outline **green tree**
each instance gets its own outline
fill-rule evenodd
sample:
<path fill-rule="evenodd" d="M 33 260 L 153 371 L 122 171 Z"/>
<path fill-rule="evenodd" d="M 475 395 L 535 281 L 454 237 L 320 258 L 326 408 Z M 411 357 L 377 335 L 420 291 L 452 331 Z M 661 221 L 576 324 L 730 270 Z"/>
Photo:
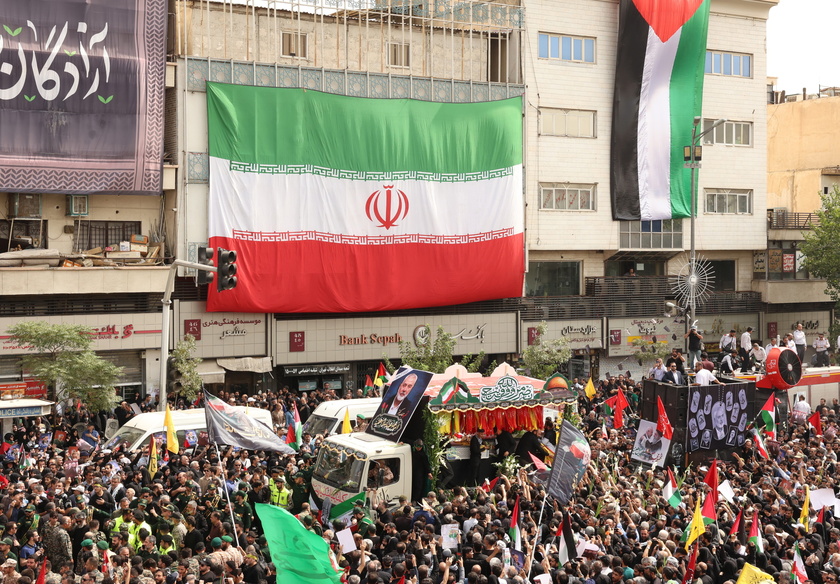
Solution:
<path fill-rule="evenodd" d="M 522 360 L 525 366 L 529 371 L 530 376 L 539 379 L 547 379 L 557 371 L 560 364 L 567 362 L 572 357 L 568 339 L 564 338 L 549 340 L 544 339 L 547 329 L 547 323 L 543 320 L 537 327 L 537 333 L 534 343 L 526 348 L 522 354 Z"/>
<path fill-rule="evenodd" d="M 825 279 L 827 284 L 825 292 L 836 302 L 840 302 L 840 239 L 838 235 L 840 231 L 840 189 L 836 184 L 830 192 L 821 196 L 822 202 L 822 208 L 817 211 L 818 223 L 811 230 L 804 232 L 805 241 L 798 247 L 805 257 L 805 268 L 814 276 Z"/>
<path fill-rule="evenodd" d="M 95 412 L 112 409 L 118 401 L 115 386 L 123 369 L 99 357 L 92 349 L 94 331 L 81 325 L 51 324 L 41 321 L 25 321 L 10 327 L 9 332 L 17 345 L 29 347 L 34 351 L 21 357 L 22 368 L 48 385 L 48 396 L 55 401 L 66 399 L 77 399 L 82 401 L 90 411 Z"/>
<path fill-rule="evenodd" d="M 171 352 L 172 363 L 175 368 L 180 374 L 181 384 L 180 388 L 176 391 L 174 396 L 169 396 L 175 398 L 180 397 L 189 402 L 194 402 L 199 393 L 203 388 L 203 383 L 200 375 L 198 372 L 198 365 L 202 362 L 202 358 L 192 357 L 196 347 L 195 337 L 191 335 L 186 335 L 183 340 L 179 341 L 175 348 Z"/>
<path fill-rule="evenodd" d="M 435 373 L 443 373 L 453 362 L 453 353 L 456 342 L 452 335 L 439 326 L 433 341 L 431 337 L 431 329 L 428 323 L 425 327 L 425 334 L 420 334 L 419 338 L 425 340 L 416 346 L 406 341 L 400 341 L 399 347 L 402 363 L 415 369 L 423 370 Z M 386 367 L 392 372 L 395 368 L 388 359 L 384 358 Z"/>

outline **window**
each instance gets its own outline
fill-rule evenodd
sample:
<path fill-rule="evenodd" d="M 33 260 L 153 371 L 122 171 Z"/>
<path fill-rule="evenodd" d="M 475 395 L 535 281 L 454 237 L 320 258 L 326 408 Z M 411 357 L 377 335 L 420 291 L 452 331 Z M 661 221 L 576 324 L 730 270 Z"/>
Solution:
<path fill-rule="evenodd" d="M 12 221 L 3 219 L 0 219 L 0 253 L 16 249 L 19 245 L 22 249 L 35 248 L 44 248 L 47 244 L 48 224 L 47 220 L 37 219 L 15 219 L 13 229 L 14 231 L 10 238 L 10 229 L 12 229 Z"/>
<path fill-rule="evenodd" d="M 682 237 L 682 220 L 675 219 L 673 220 L 636 221 L 622 221 L 620 228 L 620 239 L 619 248 L 624 249 L 679 249 L 683 248 Z"/>
<path fill-rule="evenodd" d="M 540 208 L 551 210 L 596 210 L 596 184 L 550 183 L 540 183 Z"/>
<path fill-rule="evenodd" d="M 736 291 L 736 266 L 734 260 L 709 260 L 708 263 L 713 274 L 713 278 L 712 282 L 714 291 Z"/>
<path fill-rule="evenodd" d="M 752 76 L 751 55 L 725 52 L 707 51 L 706 56 L 705 73 L 710 74 L 751 78 Z"/>
<path fill-rule="evenodd" d="M 705 189 L 706 205 L 706 213 L 723 214 L 752 214 L 752 190 L 746 189 Z"/>
<path fill-rule="evenodd" d="M 740 146 L 752 146 L 752 122 L 739 122 L 729 121 L 717 127 L 712 131 L 709 131 L 715 121 L 711 119 L 704 119 L 703 129 L 708 132 L 703 139 L 705 144 L 709 145 L 716 144 L 720 144 Z"/>
<path fill-rule="evenodd" d="M 307 35 L 304 33 L 288 32 L 282 32 L 282 40 L 281 55 L 289 57 L 295 57 L 303 59 L 307 59 Z"/>
<path fill-rule="evenodd" d="M 410 67 L 410 45 L 407 43 L 389 43 L 388 48 L 388 65 L 395 67 Z"/>
<path fill-rule="evenodd" d="M 99 247 L 115 246 L 118 248 L 120 242 L 129 240 L 132 235 L 141 233 L 141 221 L 99 221 L 77 220 L 75 224 L 75 237 L 74 250 L 82 251 Z"/>
<path fill-rule="evenodd" d="M 538 42 L 539 44 L 539 58 L 552 59 L 575 62 L 591 63 L 595 63 L 595 39 L 591 38 L 577 37 L 544 33 L 540 33 Z"/>
<path fill-rule="evenodd" d="M 596 111 L 566 109 L 546 108 L 539 109 L 540 117 L 540 131 L 541 135 L 593 138 L 595 137 L 595 129 Z"/>
<path fill-rule="evenodd" d="M 526 276 L 526 296 L 564 296 L 580 294 L 581 262 L 567 261 L 546 261 L 544 262 L 530 262 L 528 272 Z"/>
<path fill-rule="evenodd" d="M 368 475 L 368 488 L 376 488 L 386 486 L 400 481 L 400 457 L 391 458 L 371 460 Z"/>

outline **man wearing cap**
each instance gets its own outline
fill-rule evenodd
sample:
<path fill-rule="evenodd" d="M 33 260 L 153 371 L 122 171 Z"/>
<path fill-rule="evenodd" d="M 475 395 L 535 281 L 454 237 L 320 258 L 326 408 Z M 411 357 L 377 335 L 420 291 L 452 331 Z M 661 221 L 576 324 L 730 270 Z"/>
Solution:
<path fill-rule="evenodd" d="M 77 574 L 81 574 L 84 567 L 85 560 L 91 555 L 94 554 L 94 544 L 93 540 L 88 538 L 83 540 L 81 543 L 80 550 L 76 557 L 75 565 Z"/>
<path fill-rule="evenodd" d="M 224 535 L 221 537 L 222 543 L 221 551 L 227 555 L 229 560 L 233 561 L 238 569 L 242 564 L 244 559 L 242 554 L 239 549 L 233 546 L 233 538 L 229 535 Z"/>
<path fill-rule="evenodd" d="M 292 491 L 287 486 L 285 476 L 281 473 L 281 469 L 274 467 L 271 471 L 271 476 L 269 480 L 269 503 L 283 508 L 288 511 L 290 508 Z"/>
<path fill-rule="evenodd" d="M 236 520 L 241 521 L 244 529 L 250 529 L 253 521 L 253 510 L 246 499 L 246 493 L 240 490 L 234 493 L 233 513 Z"/>
<path fill-rule="evenodd" d="M 17 561 L 17 555 L 12 552 L 11 548 L 14 542 L 10 537 L 4 537 L 0 542 L 0 562 L 10 559 Z"/>
<path fill-rule="evenodd" d="M 210 541 L 210 545 L 212 552 L 208 554 L 207 559 L 218 565 L 224 565 L 227 561 L 232 559 L 229 555 L 222 550 L 222 541 L 221 537 L 215 537 Z"/>
<path fill-rule="evenodd" d="M 294 514 L 298 514 L 302 509 L 304 503 L 308 502 L 309 498 L 310 490 L 309 486 L 306 482 L 304 472 L 299 471 L 293 475 L 291 487 L 292 491 L 291 504 L 291 509 L 288 510 Z"/>
<path fill-rule="evenodd" d="M 40 523 L 40 515 L 36 514 L 36 506 L 31 503 L 24 508 L 24 513 L 23 517 L 18 524 L 18 532 L 25 534 L 31 530 L 38 530 Z"/>
<path fill-rule="evenodd" d="M 139 549 L 142 543 L 137 535 L 141 529 L 145 529 L 148 533 L 152 533 L 152 529 L 145 520 L 145 512 L 139 509 L 135 509 L 132 513 L 132 523 L 128 526 L 129 540 L 129 546 L 135 550 Z"/>
<path fill-rule="evenodd" d="M 9 559 L 0 564 L 0 569 L 2 572 L 2 584 L 16 584 L 21 577 L 21 574 L 17 572 L 17 561 L 10 559 Z"/>

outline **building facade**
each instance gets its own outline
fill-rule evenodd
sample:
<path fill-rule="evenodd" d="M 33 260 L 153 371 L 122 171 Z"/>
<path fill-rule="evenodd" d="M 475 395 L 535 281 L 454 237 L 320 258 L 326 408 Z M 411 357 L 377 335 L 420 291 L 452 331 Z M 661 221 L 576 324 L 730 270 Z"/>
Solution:
<path fill-rule="evenodd" d="M 498 0 L 494 2 L 439 0 L 308 0 L 279 8 L 238 1 L 170 1 L 164 147 L 166 162 L 163 190 L 157 197 L 89 194 L 85 216 L 73 217 L 62 194 L 41 194 L 39 212 L 23 221 L 0 220 L 0 232 L 70 255 L 127 241 L 139 233 L 160 244 L 160 260 L 77 267 L 0 268 L 0 319 L 47 318 L 125 326 L 136 321 L 159 336 L 160 302 L 172 257 L 196 261 L 198 247 L 207 242 L 208 157 L 205 81 L 278 87 L 296 87 L 362 97 L 408 98 L 469 103 L 523 95 L 527 273 L 522 297 L 454 307 L 361 315 L 220 314 L 204 312 L 205 291 L 195 286 L 191 270 L 179 270 L 174 296 L 172 344 L 185 333 L 196 336 L 206 382 L 254 392 L 281 382 L 304 390 L 329 384 L 335 389 L 356 389 L 383 358 L 399 359 L 398 340 L 423 343 L 426 328 L 442 327 L 457 337 L 456 354 L 482 352 L 497 360 L 513 360 L 528 344 L 539 321 L 548 321 L 550 336 L 568 336 L 575 352 L 569 373 L 574 376 L 643 369 L 631 358 L 633 338 L 667 338 L 670 345 L 681 346 L 685 321 L 663 318 L 664 302 L 675 298 L 672 280 L 686 269 L 690 233 L 687 221 L 624 222 L 611 219 L 609 176 L 610 129 L 618 27 L 618 0 Z M 712 0 L 702 129 L 721 117 L 729 121 L 706 136 L 698 190 L 697 249 L 715 273 L 708 297 L 699 309 L 699 326 L 710 333 L 713 350 L 721 331 L 752 326 L 766 339 L 769 321 L 784 329 L 801 307 L 780 303 L 767 321 L 768 282 L 757 276 L 758 253 L 768 249 L 765 28 L 768 13 L 778 0 Z M 160 349 L 151 331 L 144 347 L 105 348 L 134 369 L 138 393 L 157 391 Z M 0 376 L 9 380 L 21 378 L 13 349 L 0 353 Z M 815 318 L 827 321 L 832 315 L 820 305 Z M 633 267 L 639 278 L 624 277 Z M 16 194 L 4 193 L 8 206 Z"/>

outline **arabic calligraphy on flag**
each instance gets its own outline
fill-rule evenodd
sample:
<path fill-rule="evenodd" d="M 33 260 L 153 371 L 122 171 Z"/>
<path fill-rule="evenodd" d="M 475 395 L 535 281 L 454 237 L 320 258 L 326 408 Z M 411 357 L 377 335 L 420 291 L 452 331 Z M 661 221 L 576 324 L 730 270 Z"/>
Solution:
<path fill-rule="evenodd" d="M 267 426 L 253 417 L 248 415 L 245 408 L 231 406 L 217 397 L 213 396 L 205 391 L 205 411 L 209 440 L 212 443 L 236 446 L 249 450 L 277 451 L 291 455 L 295 451 L 290 447 Z"/>

